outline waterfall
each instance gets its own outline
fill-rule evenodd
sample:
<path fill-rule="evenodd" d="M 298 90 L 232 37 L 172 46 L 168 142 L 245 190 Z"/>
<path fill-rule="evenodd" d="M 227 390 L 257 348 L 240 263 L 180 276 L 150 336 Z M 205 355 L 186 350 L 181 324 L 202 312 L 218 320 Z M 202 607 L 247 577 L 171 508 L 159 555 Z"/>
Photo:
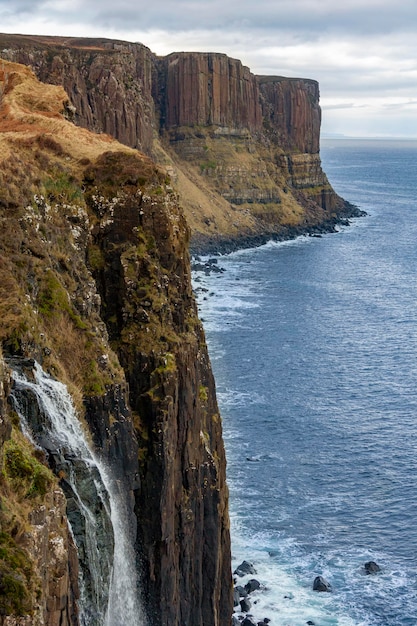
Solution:
<path fill-rule="evenodd" d="M 14 386 L 12 396 L 25 433 L 33 443 L 47 452 L 55 471 L 61 478 L 61 483 L 67 497 L 67 510 L 72 532 L 78 549 L 80 566 L 80 619 L 82 626 L 143 626 L 145 622 L 138 597 L 138 581 L 134 547 L 129 530 L 129 518 L 126 498 L 113 477 L 111 470 L 93 450 L 86 437 L 66 386 L 46 374 L 35 361 L 33 382 L 17 371 L 13 371 Z"/>

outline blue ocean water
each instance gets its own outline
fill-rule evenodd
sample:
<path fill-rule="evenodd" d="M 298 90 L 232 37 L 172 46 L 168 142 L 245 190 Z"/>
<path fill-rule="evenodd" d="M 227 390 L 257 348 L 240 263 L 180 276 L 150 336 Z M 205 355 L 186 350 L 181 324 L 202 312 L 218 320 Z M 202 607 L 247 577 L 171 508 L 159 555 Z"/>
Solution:
<path fill-rule="evenodd" d="M 301 626 L 310 620 L 317 626 L 405 626 L 417 624 L 417 177 L 417 142 L 330 140 L 323 142 L 321 152 L 324 169 L 337 192 L 369 213 L 336 233 L 319 238 L 303 237 L 291 242 L 275 243 L 221 257 L 218 263 L 226 270 L 220 274 L 195 274 L 194 283 L 205 328 L 223 420 L 228 462 L 234 565 L 246 558 L 254 563 L 263 589 L 253 594 L 252 614 L 258 619 L 271 618 L 271 626 Z M 314 576 L 323 575 L 333 586 L 332 594 L 312 592 Z M 373 577 L 365 575 L 364 562 L 376 560 L 382 571 Z"/>

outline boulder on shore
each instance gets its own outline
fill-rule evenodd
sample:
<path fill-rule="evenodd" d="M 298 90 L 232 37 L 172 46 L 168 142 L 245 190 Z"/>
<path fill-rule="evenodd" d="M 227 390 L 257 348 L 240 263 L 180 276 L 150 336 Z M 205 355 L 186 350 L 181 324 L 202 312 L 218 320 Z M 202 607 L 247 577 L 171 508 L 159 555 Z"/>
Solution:
<path fill-rule="evenodd" d="M 240 602 L 240 595 L 239 591 L 235 588 L 234 587 L 233 594 L 233 605 L 234 607 L 239 606 Z"/>
<path fill-rule="evenodd" d="M 241 577 L 244 576 L 248 574 L 256 574 L 257 572 L 254 567 L 251 563 L 245 560 L 236 568 L 236 569 L 233 573 Z"/>
<path fill-rule="evenodd" d="M 235 589 L 239 594 L 240 598 L 249 596 L 247 591 L 246 588 L 240 585 L 236 585 L 235 588 Z"/>
<path fill-rule="evenodd" d="M 246 585 L 245 584 L 245 589 L 248 594 L 249 594 L 256 590 L 260 588 L 260 586 L 261 586 L 259 581 L 255 579 L 250 579 Z"/>
<path fill-rule="evenodd" d="M 243 598 L 240 602 L 241 611 L 245 613 L 249 612 L 249 611 L 251 608 L 251 603 L 248 598 Z"/>

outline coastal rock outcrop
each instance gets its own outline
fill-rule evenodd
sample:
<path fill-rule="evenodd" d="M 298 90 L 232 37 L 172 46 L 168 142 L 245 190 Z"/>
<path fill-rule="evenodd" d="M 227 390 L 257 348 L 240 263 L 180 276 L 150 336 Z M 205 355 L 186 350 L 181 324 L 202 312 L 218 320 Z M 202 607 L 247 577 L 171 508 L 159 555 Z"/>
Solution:
<path fill-rule="evenodd" d="M 140 597 L 149 626 L 229 624 L 233 606 L 228 508 L 222 428 L 207 349 L 190 282 L 190 250 L 216 251 L 333 228 L 347 206 L 334 192 L 321 168 L 319 149 L 320 114 L 317 83 L 311 80 L 256 77 L 239 61 L 218 53 L 175 53 L 160 59 L 143 45 L 102 39 L 0 35 L 0 344 L 10 364 L 14 358 L 36 360 L 48 374 L 66 384 L 95 452 L 110 466 L 127 502 L 126 523 L 139 565 Z M 11 558 L 0 561 L 0 582 L 5 600 L 1 606 L 0 624 L 79 626 L 77 568 L 84 567 L 82 557 L 76 555 L 63 506 L 67 470 L 46 440 L 42 442 L 46 455 L 22 438 L 18 418 L 7 403 L 11 387 L 8 368 L 2 366 L 0 408 L 0 463 L 5 480 L 0 480 L 2 538 Z M 20 581 L 17 596 L 7 592 L 6 577 Z M 12 491 L 18 494 L 17 500 L 5 506 Z"/>
<path fill-rule="evenodd" d="M 163 127 L 169 130 L 176 127 L 213 126 L 222 128 L 224 133 L 236 133 L 240 129 L 255 133 L 262 129 L 262 116 L 256 77 L 240 61 L 229 57 L 224 54 L 208 53 L 181 53 L 169 54 L 160 63 L 164 89 L 161 110 L 161 122 Z"/>
<path fill-rule="evenodd" d="M 141 44 L 132 44 L 104 39 L 83 39 L 55 37 L 0 35 L 1 57 L 30 66 L 41 81 L 56 85 L 62 85 L 66 91 L 72 105 L 72 116 L 78 125 L 97 133 L 107 133 L 118 139 L 122 143 L 149 153 L 152 147 L 155 119 L 154 101 L 152 95 L 155 70 L 155 57 L 147 47 Z"/>
<path fill-rule="evenodd" d="M 274 142 L 284 148 L 292 151 L 296 150 L 301 153 L 318 154 L 319 150 L 321 118 L 321 110 L 319 104 L 319 87 L 318 82 L 310 79 L 287 78 L 272 76 L 258 76 L 257 79 L 261 97 L 263 122 Z"/>
<path fill-rule="evenodd" d="M 380 572 L 381 571 L 381 567 L 374 561 L 369 561 L 364 564 L 364 567 L 366 574 L 375 574 Z"/>

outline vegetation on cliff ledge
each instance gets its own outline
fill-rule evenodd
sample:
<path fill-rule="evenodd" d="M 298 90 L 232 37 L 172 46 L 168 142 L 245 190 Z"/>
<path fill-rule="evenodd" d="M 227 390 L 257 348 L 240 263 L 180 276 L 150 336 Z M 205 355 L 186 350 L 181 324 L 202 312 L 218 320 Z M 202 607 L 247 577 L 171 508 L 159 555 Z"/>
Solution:
<path fill-rule="evenodd" d="M 58 482 L 46 464 L 45 456 L 34 448 L 15 425 L 10 439 L 5 442 L 3 449 L 3 460 L 0 472 L 0 615 L 23 615 L 31 613 L 41 592 L 41 582 L 35 572 L 33 555 L 25 548 L 25 536 L 29 529 L 28 513 L 43 503 L 45 494 Z"/>

